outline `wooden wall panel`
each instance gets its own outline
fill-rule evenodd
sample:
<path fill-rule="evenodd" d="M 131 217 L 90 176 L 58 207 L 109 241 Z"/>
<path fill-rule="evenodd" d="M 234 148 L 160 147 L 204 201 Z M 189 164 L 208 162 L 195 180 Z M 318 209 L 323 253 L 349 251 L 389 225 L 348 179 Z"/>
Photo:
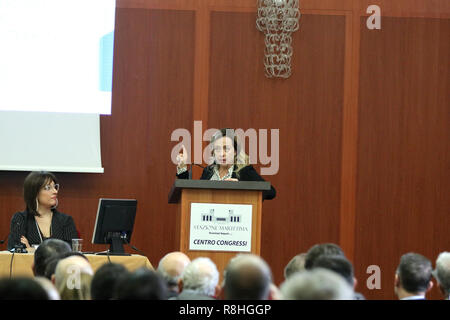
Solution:
<path fill-rule="evenodd" d="M 382 30 L 373 33 L 365 28 L 365 18 L 361 22 L 361 64 L 359 102 L 358 174 L 356 212 L 356 264 L 361 267 L 358 273 L 362 279 L 366 267 L 373 264 L 381 266 L 382 276 L 382 290 L 365 291 L 367 296 L 373 298 L 393 298 L 393 278 L 401 255 L 407 252 L 421 253 L 434 261 L 439 253 L 450 248 L 450 240 L 448 235 L 450 199 L 448 192 L 450 188 L 449 170 L 450 158 L 450 114 L 449 79 L 450 61 L 449 57 L 450 21 L 441 19 L 411 18 L 384 18 Z"/>
<path fill-rule="evenodd" d="M 211 18 L 211 42 L 209 108 L 208 126 L 213 128 L 228 127 L 247 129 L 280 129 L 280 168 L 277 175 L 265 177 L 277 188 L 277 199 L 263 203 L 262 256 L 270 262 L 277 283 L 281 282 L 285 264 L 296 254 L 305 251 L 316 242 L 339 242 L 340 171 L 343 92 L 345 17 L 324 15 L 303 15 L 300 27 L 302 31 L 293 34 L 293 75 L 287 80 L 265 78 L 263 65 L 264 49 L 264 36 L 255 28 L 255 13 L 223 12 L 213 12 Z"/>

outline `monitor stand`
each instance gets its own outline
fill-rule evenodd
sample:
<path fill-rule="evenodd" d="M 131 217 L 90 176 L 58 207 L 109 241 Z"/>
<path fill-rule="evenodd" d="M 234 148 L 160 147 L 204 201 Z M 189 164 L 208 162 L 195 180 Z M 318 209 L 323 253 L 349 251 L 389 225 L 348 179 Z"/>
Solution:
<path fill-rule="evenodd" d="M 110 248 L 108 252 L 97 253 L 97 255 L 101 255 L 118 256 L 131 256 L 131 254 L 125 252 L 123 245 L 123 241 L 121 237 L 119 236 L 112 236 L 110 240 Z"/>

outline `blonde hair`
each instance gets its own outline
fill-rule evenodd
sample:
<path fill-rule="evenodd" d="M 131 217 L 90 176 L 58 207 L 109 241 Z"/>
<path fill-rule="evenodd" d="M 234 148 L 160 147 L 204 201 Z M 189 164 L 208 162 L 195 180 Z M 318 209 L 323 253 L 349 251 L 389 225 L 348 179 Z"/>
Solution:
<path fill-rule="evenodd" d="M 74 287 L 69 287 L 65 281 L 60 283 L 58 288 L 57 288 L 60 295 L 60 300 L 91 300 L 91 284 L 93 276 L 89 274 L 85 273 L 80 273 L 80 287 L 72 286 Z"/>
<path fill-rule="evenodd" d="M 61 300 L 91 300 L 91 284 L 93 276 L 93 272 L 89 262 L 83 260 L 84 258 L 77 256 L 71 256 L 58 262 L 55 272 L 55 285 L 59 293 Z"/>

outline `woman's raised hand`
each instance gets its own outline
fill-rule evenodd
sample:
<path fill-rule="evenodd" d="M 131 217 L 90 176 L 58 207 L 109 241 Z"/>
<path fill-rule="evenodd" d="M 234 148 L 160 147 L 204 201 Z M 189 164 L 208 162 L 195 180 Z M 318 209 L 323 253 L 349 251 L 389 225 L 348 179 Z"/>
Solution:
<path fill-rule="evenodd" d="M 187 160 L 188 156 L 186 148 L 185 148 L 183 144 L 182 147 L 181 151 L 177 156 L 177 167 L 180 169 L 182 169 L 186 167 Z"/>

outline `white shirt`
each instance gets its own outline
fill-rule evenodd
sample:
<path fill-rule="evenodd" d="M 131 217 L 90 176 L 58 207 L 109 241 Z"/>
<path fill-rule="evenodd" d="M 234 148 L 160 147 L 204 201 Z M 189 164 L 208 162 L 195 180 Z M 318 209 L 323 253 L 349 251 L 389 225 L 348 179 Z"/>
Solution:
<path fill-rule="evenodd" d="M 232 178 L 232 174 L 234 169 L 234 165 L 232 165 L 228 170 L 227 174 L 225 174 L 221 179 L 219 171 L 218 166 L 215 166 L 214 169 L 214 173 L 210 180 L 221 181 L 231 178 Z"/>

